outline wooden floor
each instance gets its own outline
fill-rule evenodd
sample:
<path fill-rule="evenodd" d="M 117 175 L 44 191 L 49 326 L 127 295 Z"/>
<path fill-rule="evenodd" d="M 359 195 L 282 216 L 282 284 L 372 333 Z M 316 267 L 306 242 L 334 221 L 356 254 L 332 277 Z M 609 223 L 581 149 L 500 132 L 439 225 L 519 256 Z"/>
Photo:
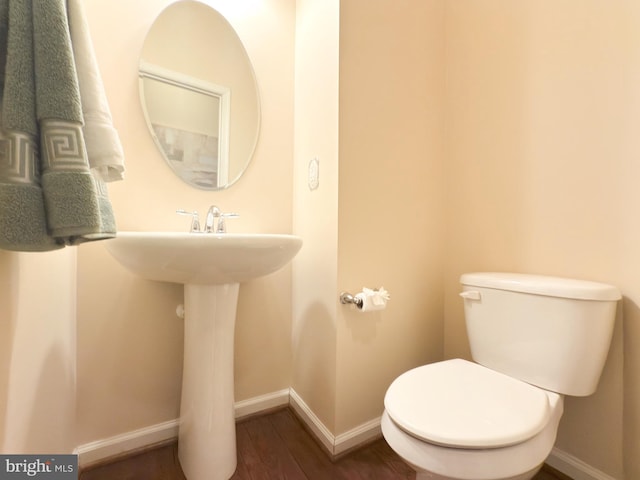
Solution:
<path fill-rule="evenodd" d="M 289 409 L 284 409 L 266 415 L 245 420 L 237 424 L 238 467 L 231 480 L 388 480 L 415 479 L 415 472 L 404 463 L 382 439 L 332 462 Z M 167 445 L 105 465 L 94 467 L 81 471 L 80 480 L 186 480 L 178 461 L 176 443 Z M 571 480 L 565 476 L 545 467 L 533 480 Z"/>

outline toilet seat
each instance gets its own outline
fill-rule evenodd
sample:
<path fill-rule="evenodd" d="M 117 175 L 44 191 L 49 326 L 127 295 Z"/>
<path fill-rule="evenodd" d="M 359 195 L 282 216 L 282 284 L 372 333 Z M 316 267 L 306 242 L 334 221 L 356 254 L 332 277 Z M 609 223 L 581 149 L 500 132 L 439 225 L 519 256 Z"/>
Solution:
<path fill-rule="evenodd" d="M 548 392 L 475 363 L 460 359 L 454 359 L 419 367 L 404 373 L 393 382 L 387 391 L 384 402 L 386 411 L 395 424 L 410 435 L 429 443 L 442 446 L 470 449 L 484 449 L 499 448 L 517 444 L 530 439 L 543 430 L 548 423 L 551 415 Z"/>

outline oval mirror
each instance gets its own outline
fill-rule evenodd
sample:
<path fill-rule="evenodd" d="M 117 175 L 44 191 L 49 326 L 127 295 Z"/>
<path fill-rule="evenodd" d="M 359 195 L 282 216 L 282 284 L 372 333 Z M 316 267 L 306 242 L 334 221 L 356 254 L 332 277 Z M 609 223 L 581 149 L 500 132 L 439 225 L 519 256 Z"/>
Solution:
<path fill-rule="evenodd" d="M 251 63 L 241 41 L 232 27 L 223 16 L 209 6 L 193 0 L 182 0 L 168 6 L 154 22 L 145 40 L 139 66 L 139 82 L 141 103 L 150 133 L 169 166 L 185 182 L 200 189 L 215 190 L 226 188 L 238 180 L 249 164 L 257 141 L 260 121 L 260 109 L 257 85 Z"/>

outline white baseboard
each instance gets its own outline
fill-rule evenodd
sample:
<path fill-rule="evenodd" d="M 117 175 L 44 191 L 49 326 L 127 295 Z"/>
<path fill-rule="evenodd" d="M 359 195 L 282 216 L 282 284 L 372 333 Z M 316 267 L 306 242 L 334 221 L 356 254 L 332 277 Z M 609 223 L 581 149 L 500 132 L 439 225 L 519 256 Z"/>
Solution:
<path fill-rule="evenodd" d="M 289 388 L 241 401 L 235 403 L 235 417 L 237 420 L 248 416 L 275 408 L 288 405 L 290 401 L 290 391 Z"/>
<path fill-rule="evenodd" d="M 86 466 L 95 463 L 149 446 L 174 439 L 178 437 L 179 418 L 144 428 L 78 446 L 75 452 L 79 457 L 79 466 Z M 235 418 L 239 419 L 255 413 L 268 410 L 280 406 L 285 406 L 289 404 L 289 389 L 283 390 L 241 401 L 235 403 Z"/>
<path fill-rule="evenodd" d="M 574 480 L 618 480 L 601 471 L 596 469 L 570 454 L 554 447 L 549 457 L 547 458 L 546 463 L 552 467 L 570 477 Z"/>
<path fill-rule="evenodd" d="M 381 425 L 381 417 L 378 417 L 355 428 L 347 432 L 341 434 L 335 437 L 336 444 L 335 447 L 335 455 L 338 455 L 371 441 L 382 436 Z"/>
<path fill-rule="evenodd" d="M 96 463 L 102 460 L 113 457 L 151 445 L 177 438 L 179 421 L 176 419 L 165 422 L 115 436 L 81 445 L 77 447 L 75 453 L 78 454 L 79 465 L 84 466 Z"/>
<path fill-rule="evenodd" d="M 292 387 L 290 390 L 290 405 L 309 429 L 325 448 L 331 456 L 337 456 L 359 445 L 363 444 L 380 436 L 381 435 L 380 418 L 374 419 L 347 432 L 334 436 L 331 432 L 314 413 L 296 392 Z"/>
<path fill-rule="evenodd" d="M 292 387 L 290 390 L 290 405 L 313 434 L 331 455 L 334 455 L 335 437 L 330 431 L 307 405 Z"/>

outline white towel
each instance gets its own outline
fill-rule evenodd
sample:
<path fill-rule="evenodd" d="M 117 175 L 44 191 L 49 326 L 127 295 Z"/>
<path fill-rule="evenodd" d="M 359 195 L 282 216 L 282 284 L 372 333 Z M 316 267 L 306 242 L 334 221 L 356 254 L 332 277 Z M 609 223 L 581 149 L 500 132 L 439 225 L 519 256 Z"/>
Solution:
<path fill-rule="evenodd" d="M 68 0 L 67 5 L 72 46 L 77 73 L 84 120 L 83 132 L 87 151 L 89 164 L 94 173 L 104 181 L 109 182 L 123 179 L 125 170 L 123 149 L 117 132 L 113 125 L 112 118 L 98 66 L 81 0 Z"/>

